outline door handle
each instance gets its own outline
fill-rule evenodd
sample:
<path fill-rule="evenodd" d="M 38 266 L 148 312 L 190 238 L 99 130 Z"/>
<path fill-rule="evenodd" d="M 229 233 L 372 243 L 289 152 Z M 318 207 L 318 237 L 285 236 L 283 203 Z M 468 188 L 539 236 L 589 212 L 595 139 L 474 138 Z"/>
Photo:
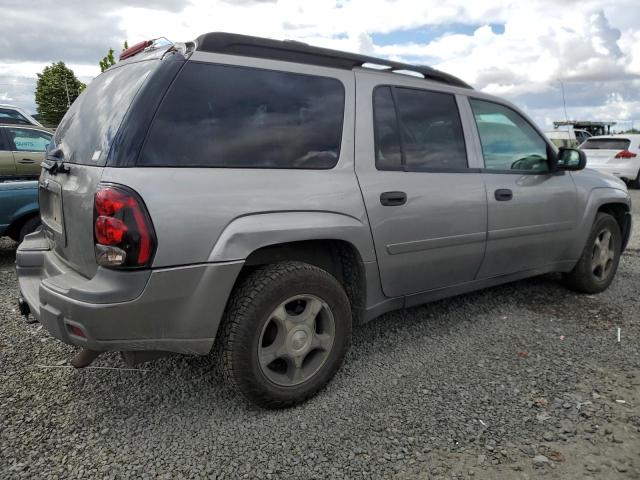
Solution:
<path fill-rule="evenodd" d="M 35 160 L 24 158 L 18 161 L 20 162 L 18 163 L 23 164 L 34 164 L 35 162 Z"/>
<path fill-rule="evenodd" d="M 387 206 L 399 206 L 405 204 L 407 200 L 407 196 L 405 192 L 397 191 L 392 191 L 388 192 L 385 192 L 380 195 L 380 201 L 382 205 Z"/>
<path fill-rule="evenodd" d="M 512 190 L 508 189 L 497 189 L 494 194 L 497 201 L 508 201 L 512 199 L 513 198 L 513 194 Z"/>

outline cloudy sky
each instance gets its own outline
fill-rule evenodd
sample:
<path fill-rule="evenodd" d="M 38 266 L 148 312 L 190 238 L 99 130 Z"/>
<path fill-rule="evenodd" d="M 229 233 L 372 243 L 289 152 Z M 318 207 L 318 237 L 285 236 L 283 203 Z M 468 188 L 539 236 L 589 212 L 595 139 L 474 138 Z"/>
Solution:
<path fill-rule="evenodd" d="M 627 129 L 633 120 L 640 127 L 640 2 L 636 0 L 485 0 L 472 2 L 467 0 L 180 0 L 104 0 L 89 3 L 85 0 L 0 0 L 0 103 L 17 104 L 35 113 L 34 91 L 36 74 L 49 63 L 62 59 L 86 83 L 99 73 L 98 62 L 110 47 L 117 49 L 126 38 L 130 45 L 141 40 L 163 36 L 173 41 L 187 41 L 207 31 L 227 31 L 281 39 L 295 39 L 316 45 L 429 65 L 459 76 L 477 89 L 506 97 L 526 110 L 542 127 L 549 127 L 552 121 L 564 118 L 560 80 L 564 83 L 569 117 L 590 120 L 614 120 Z"/>

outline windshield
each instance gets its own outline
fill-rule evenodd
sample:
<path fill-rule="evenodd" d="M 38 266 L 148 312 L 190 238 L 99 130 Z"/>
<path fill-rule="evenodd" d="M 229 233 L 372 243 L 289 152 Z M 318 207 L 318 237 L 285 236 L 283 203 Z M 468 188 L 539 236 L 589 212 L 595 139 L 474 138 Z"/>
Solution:
<path fill-rule="evenodd" d="M 630 144 L 630 140 L 622 138 L 601 138 L 595 139 L 591 138 L 582 144 L 580 148 L 583 149 L 588 149 L 595 150 L 599 149 L 606 150 L 627 150 Z"/>
<path fill-rule="evenodd" d="M 55 145 L 63 149 L 65 162 L 101 166 L 105 165 L 109 149 L 124 117 L 135 96 L 153 68 L 157 65 L 156 59 L 128 64 L 121 67 L 112 67 L 94 79 L 76 100 L 64 117 L 56 132 Z"/>

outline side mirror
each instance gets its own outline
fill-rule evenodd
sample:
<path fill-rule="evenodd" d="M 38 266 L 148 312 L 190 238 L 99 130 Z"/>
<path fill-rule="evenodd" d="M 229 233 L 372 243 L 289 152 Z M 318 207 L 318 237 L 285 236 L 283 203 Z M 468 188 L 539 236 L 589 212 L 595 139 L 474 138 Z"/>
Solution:
<path fill-rule="evenodd" d="M 557 157 L 557 161 L 555 166 L 557 171 L 567 170 L 574 171 L 585 169 L 586 164 L 586 156 L 583 151 L 575 148 L 571 148 L 561 147 L 558 152 Z"/>

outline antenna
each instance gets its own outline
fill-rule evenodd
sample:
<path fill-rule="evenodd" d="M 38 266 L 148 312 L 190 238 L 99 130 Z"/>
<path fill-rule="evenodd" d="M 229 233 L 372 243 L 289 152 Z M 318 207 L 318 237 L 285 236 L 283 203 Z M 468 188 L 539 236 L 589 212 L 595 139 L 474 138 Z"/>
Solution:
<path fill-rule="evenodd" d="M 568 116 L 566 106 L 565 93 L 564 84 L 562 80 L 558 78 L 557 81 L 560 83 L 561 87 L 562 96 L 564 112 L 565 120 L 568 124 Z"/>

